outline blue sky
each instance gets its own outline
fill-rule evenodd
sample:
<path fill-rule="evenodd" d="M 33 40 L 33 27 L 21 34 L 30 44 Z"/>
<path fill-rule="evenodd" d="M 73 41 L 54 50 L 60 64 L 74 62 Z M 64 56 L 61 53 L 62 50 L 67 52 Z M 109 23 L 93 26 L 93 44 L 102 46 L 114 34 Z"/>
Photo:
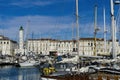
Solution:
<path fill-rule="evenodd" d="M 72 27 L 76 28 L 75 27 L 75 0 L 0 0 L 0 34 L 7 36 L 12 39 L 14 40 L 18 40 L 19 37 L 18 36 L 19 27 L 22 26 L 24 27 L 25 40 L 27 38 L 31 38 L 33 32 L 33 38 L 46 38 L 65 39 L 71 39 L 72 37 Z M 79 23 L 80 33 L 80 37 L 93 37 L 94 23 L 94 6 L 97 5 L 98 7 L 98 23 L 97 25 L 102 29 L 98 32 L 97 37 L 103 38 L 103 7 L 105 7 L 106 11 L 106 24 L 108 31 L 108 38 L 110 38 L 110 0 L 79 0 Z M 115 16 L 117 16 L 119 6 L 115 6 Z M 74 35 L 75 38 L 75 31 L 73 31 Z"/>

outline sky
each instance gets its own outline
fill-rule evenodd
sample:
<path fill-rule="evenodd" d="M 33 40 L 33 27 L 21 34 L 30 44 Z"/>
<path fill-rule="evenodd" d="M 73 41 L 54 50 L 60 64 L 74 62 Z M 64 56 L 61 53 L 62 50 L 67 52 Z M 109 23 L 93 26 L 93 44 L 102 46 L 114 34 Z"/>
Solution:
<path fill-rule="evenodd" d="M 24 30 L 24 39 L 35 38 L 35 39 L 40 38 L 46 38 L 61 39 L 68 40 L 74 38 L 76 38 L 76 27 L 75 23 L 76 21 L 75 10 L 76 12 L 75 5 L 75 0 L 0 0 L 0 34 L 8 37 L 13 40 L 17 40 L 16 41 L 19 39 L 19 30 L 20 26 L 23 26 Z M 106 26 L 108 31 L 107 34 L 107 38 L 110 39 L 111 37 L 110 33 L 111 29 L 110 7 L 110 0 L 77 0 L 79 1 L 78 5 L 79 3 L 79 31 L 80 31 L 79 35 L 80 38 L 84 38 L 93 37 L 94 35 L 94 8 L 96 4 L 97 6 L 97 25 L 100 29 L 97 33 L 97 37 L 99 38 L 103 38 L 103 8 L 107 9 L 106 10 Z M 119 5 L 115 5 L 114 7 L 115 9 L 114 13 L 118 23 L 116 24 L 119 24 Z M 120 36 L 118 35 L 117 35 L 118 37 Z"/>

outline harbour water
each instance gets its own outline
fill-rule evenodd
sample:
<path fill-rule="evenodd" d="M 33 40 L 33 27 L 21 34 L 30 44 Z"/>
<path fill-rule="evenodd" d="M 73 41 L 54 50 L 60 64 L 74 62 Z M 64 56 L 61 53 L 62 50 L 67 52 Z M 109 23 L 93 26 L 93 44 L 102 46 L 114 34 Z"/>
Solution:
<path fill-rule="evenodd" d="M 0 68 L 0 80 L 41 80 L 40 75 L 40 70 L 39 72 L 38 68 L 35 67 L 23 68 L 11 66 L 3 66 L 1 67 Z"/>

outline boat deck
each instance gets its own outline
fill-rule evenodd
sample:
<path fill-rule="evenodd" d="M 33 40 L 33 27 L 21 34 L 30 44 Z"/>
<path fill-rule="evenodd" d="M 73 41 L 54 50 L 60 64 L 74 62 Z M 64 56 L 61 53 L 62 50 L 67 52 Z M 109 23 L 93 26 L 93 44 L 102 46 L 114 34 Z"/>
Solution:
<path fill-rule="evenodd" d="M 120 80 L 120 75 L 112 74 L 105 73 L 101 72 L 97 72 L 99 73 L 89 75 L 89 79 L 87 80 Z"/>
<path fill-rule="evenodd" d="M 68 75 L 60 76 L 40 76 L 43 78 L 49 79 L 62 80 L 89 80 L 89 76 L 86 74 L 76 74 L 70 75 L 72 74 L 66 74 Z"/>
<path fill-rule="evenodd" d="M 51 75 L 45 76 L 40 76 L 45 79 L 46 77 L 46 80 L 120 80 L 120 75 L 112 74 L 110 74 L 98 72 L 99 73 L 91 74 L 71 74 L 73 75 L 69 74 L 62 76 L 49 76 Z"/>

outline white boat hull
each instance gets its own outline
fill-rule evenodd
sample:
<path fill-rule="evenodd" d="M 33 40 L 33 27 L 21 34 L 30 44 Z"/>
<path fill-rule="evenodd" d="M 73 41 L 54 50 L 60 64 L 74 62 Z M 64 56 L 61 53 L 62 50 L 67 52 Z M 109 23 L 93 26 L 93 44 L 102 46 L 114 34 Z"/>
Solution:
<path fill-rule="evenodd" d="M 20 67 L 28 67 L 31 66 L 29 67 L 35 66 L 40 64 L 35 61 L 25 61 L 27 62 L 19 63 Z"/>

